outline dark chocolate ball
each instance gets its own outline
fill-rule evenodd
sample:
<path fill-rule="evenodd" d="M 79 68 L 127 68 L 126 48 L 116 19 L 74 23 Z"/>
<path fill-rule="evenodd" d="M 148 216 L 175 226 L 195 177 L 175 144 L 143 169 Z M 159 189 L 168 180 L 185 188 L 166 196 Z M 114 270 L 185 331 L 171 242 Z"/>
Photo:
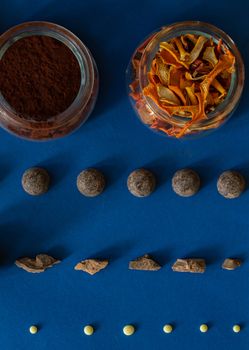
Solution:
<path fill-rule="evenodd" d="M 156 183 L 156 180 L 154 174 L 148 170 L 144 169 L 137 169 L 130 174 L 127 180 L 127 185 L 128 189 L 134 196 L 139 197 L 144 197 L 148 196 L 154 191 Z"/>
<path fill-rule="evenodd" d="M 239 197 L 241 195 L 245 188 L 245 180 L 243 176 L 238 172 L 229 170 L 222 173 L 219 178 L 217 184 L 217 188 L 219 193 L 224 197 L 228 199 L 231 199 Z"/>
<path fill-rule="evenodd" d="M 103 174 L 98 170 L 93 168 L 90 168 L 83 171 L 78 175 L 77 180 L 77 187 L 80 193 L 85 196 L 89 197 L 93 197 L 97 196 L 102 193 L 105 187 L 105 179 Z"/>
<path fill-rule="evenodd" d="M 188 197 L 192 196 L 197 193 L 200 187 L 200 180 L 199 176 L 194 170 L 190 169 L 182 169 L 177 171 L 174 175 L 172 179 L 172 187 L 175 192 L 179 195 L 183 197 Z"/>
<path fill-rule="evenodd" d="M 22 186 L 25 191 L 26 192 L 31 195 L 35 195 L 34 196 L 43 194 L 47 192 L 49 187 L 50 181 L 50 177 L 48 173 L 45 169 L 37 167 L 32 167 L 34 168 L 27 169 L 24 173 L 22 177 Z"/>

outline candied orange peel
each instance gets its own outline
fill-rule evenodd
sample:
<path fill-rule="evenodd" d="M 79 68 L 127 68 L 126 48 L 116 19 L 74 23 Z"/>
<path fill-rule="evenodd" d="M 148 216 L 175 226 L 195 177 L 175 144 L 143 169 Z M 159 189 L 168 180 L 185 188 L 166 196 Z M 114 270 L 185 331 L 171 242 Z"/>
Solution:
<path fill-rule="evenodd" d="M 166 42 L 160 42 L 159 48 L 152 61 L 148 72 L 147 73 L 148 83 L 142 91 L 139 91 L 138 66 L 142 51 L 140 50 L 146 47 L 147 42 L 140 47 L 132 61 L 135 74 L 135 78 L 130 86 L 130 95 L 136 101 L 136 105 L 139 114 L 142 120 L 153 129 L 159 130 L 171 136 L 179 138 L 194 132 L 198 132 L 198 126 L 201 121 L 208 120 L 208 114 L 216 109 L 218 105 L 222 103 L 226 97 L 230 86 L 231 76 L 235 69 L 235 57 L 222 41 L 215 42 L 213 38 L 189 33 L 173 38 Z M 224 120 L 218 116 L 210 128 L 217 128 Z M 154 107 L 154 103 L 163 113 L 153 113 Z M 208 124 L 203 129 L 209 129 Z"/>

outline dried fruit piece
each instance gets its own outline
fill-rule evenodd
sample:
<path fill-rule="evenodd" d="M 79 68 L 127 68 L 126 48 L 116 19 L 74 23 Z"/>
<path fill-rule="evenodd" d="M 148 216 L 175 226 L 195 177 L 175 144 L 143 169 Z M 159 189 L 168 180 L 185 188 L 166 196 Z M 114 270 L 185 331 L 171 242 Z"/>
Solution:
<path fill-rule="evenodd" d="M 200 54 L 203 47 L 205 43 L 208 39 L 207 38 L 203 36 L 199 36 L 195 45 L 189 56 L 189 59 L 187 61 L 188 64 L 190 64 L 192 63 L 197 59 Z"/>
<path fill-rule="evenodd" d="M 178 86 L 170 85 L 169 84 L 169 89 L 172 90 L 175 94 L 176 95 L 178 96 L 183 104 L 186 105 L 187 103 L 186 99 L 183 93 L 179 87 Z"/>
<path fill-rule="evenodd" d="M 162 58 L 157 57 L 156 60 L 157 69 L 156 67 L 156 73 L 160 80 L 162 84 L 166 85 L 166 87 L 169 83 L 169 70 L 168 66 L 163 63 L 161 59 Z"/>
<path fill-rule="evenodd" d="M 222 268 L 228 270 L 233 270 L 239 267 L 240 265 L 241 267 L 241 260 L 238 259 L 228 258 L 226 259 L 225 259 L 222 265 Z"/>
<path fill-rule="evenodd" d="M 197 105 L 198 103 L 198 101 L 195 95 L 195 83 L 194 83 L 190 86 L 186 86 L 185 88 L 187 92 L 189 99 L 192 105 Z"/>
<path fill-rule="evenodd" d="M 203 54 L 203 59 L 207 61 L 213 65 L 214 67 L 218 62 L 218 60 L 215 54 L 215 49 L 216 48 L 208 46 L 210 47 L 206 47 L 206 48 Z"/>
<path fill-rule="evenodd" d="M 179 38 L 175 38 L 174 41 L 177 47 L 180 54 L 180 60 L 183 61 L 188 61 L 190 56 L 191 55 L 187 52 L 185 50 L 183 47 L 181 40 Z"/>
<path fill-rule="evenodd" d="M 160 269 L 161 269 L 161 267 L 150 255 L 146 254 L 145 255 L 134 260 L 129 262 L 129 269 L 135 270 L 152 271 L 156 271 Z"/>
<path fill-rule="evenodd" d="M 185 62 L 181 61 L 180 57 L 180 53 L 176 50 L 173 44 L 168 42 L 161 42 L 160 45 L 160 49 L 164 49 L 162 50 L 163 54 L 162 57 L 166 64 L 166 61 L 164 60 L 166 52 L 174 59 L 176 63 L 172 65 L 175 65 L 173 66 L 180 68 L 181 66 L 185 66 L 183 67 L 188 68 L 188 66 Z"/>
<path fill-rule="evenodd" d="M 165 102 L 171 105 L 180 105 L 180 101 L 176 95 L 168 88 L 163 86 L 164 85 L 158 84 L 157 85 L 157 93 L 160 101 Z"/>
<path fill-rule="evenodd" d="M 220 94 L 219 98 L 221 99 L 222 98 L 227 94 L 227 91 L 226 90 L 217 79 L 214 79 L 211 85 L 214 87 L 215 87 L 215 88 Z"/>
<path fill-rule="evenodd" d="M 206 268 L 206 264 L 204 259 L 189 258 L 187 259 L 177 259 L 177 260 L 172 267 L 172 270 L 176 272 L 181 272 L 200 273 L 204 273 Z"/>
<path fill-rule="evenodd" d="M 60 260 L 54 258 L 46 254 L 38 254 L 34 259 L 32 258 L 26 257 L 18 259 L 15 262 L 16 266 L 17 266 L 23 269 L 28 272 L 33 273 L 37 273 L 44 272 L 47 268 L 51 267 L 56 264 L 60 263 Z"/>
<path fill-rule="evenodd" d="M 85 272 L 91 275 L 93 275 L 97 273 L 101 270 L 105 268 L 108 264 L 109 263 L 108 260 L 91 259 L 87 259 L 78 263 L 74 268 L 76 270 L 80 270 Z"/>

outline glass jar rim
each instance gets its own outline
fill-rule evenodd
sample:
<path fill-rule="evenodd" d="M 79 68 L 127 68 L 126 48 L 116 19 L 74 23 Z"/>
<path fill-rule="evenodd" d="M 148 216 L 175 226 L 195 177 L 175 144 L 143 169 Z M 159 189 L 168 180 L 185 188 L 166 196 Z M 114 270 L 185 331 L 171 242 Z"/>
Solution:
<path fill-rule="evenodd" d="M 169 117 L 168 113 L 156 105 L 153 101 L 143 94 L 144 84 L 144 65 L 147 60 L 147 58 L 150 53 L 153 46 L 158 46 L 158 42 L 160 42 L 163 37 L 170 34 L 170 38 L 174 38 L 182 33 L 189 33 L 198 32 L 203 35 L 208 35 L 211 37 L 215 36 L 221 38 L 226 46 L 231 50 L 235 57 L 235 67 L 234 78 L 236 75 L 236 79 L 233 79 L 230 85 L 229 91 L 232 89 L 231 93 L 227 95 L 223 102 L 212 112 L 208 113 L 208 117 L 205 121 L 205 126 L 212 124 L 213 120 L 222 112 L 226 110 L 227 114 L 233 111 L 234 107 L 239 101 L 244 87 L 245 71 L 244 64 L 240 53 L 236 45 L 230 36 L 216 26 L 205 22 L 197 21 L 183 21 L 181 22 L 176 22 L 163 27 L 153 35 L 145 47 L 139 63 L 139 83 L 143 98 L 151 109 L 157 114 L 163 117 Z M 175 116 L 170 116 L 177 120 L 186 121 L 186 118 Z M 192 127 L 201 125 L 204 121 L 193 123 Z"/>
<path fill-rule="evenodd" d="M 68 122 L 79 109 L 84 109 L 90 99 L 94 85 L 94 64 L 90 53 L 88 49 L 78 37 L 69 30 L 62 26 L 51 22 L 41 21 L 32 21 L 19 24 L 10 28 L 0 36 L 0 59 L 9 47 L 16 41 L 22 38 L 34 35 L 42 35 L 52 37 L 60 41 L 70 49 L 77 59 L 81 73 L 81 79 L 79 91 L 71 105 L 61 113 L 56 115 L 51 116 L 52 122 L 49 118 L 47 121 L 39 121 L 20 117 L 11 107 L 4 98 L 0 91 L 0 105 L 1 115 L 6 121 L 10 121 L 18 125 L 33 128 L 53 129 L 55 121 L 58 127 Z"/>

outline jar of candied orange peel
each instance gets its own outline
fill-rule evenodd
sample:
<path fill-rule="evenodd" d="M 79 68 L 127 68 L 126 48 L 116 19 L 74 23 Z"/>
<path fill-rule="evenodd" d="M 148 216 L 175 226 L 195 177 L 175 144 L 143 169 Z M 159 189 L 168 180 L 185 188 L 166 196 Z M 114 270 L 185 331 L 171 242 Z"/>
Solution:
<path fill-rule="evenodd" d="M 225 33 L 213 25 L 196 21 L 186 21 L 177 23 L 167 26 L 152 34 L 138 47 L 133 55 L 127 70 L 128 89 L 131 102 L 141 121 L 152 130 L 171 137 L 181 138 L 205 133 L 218 128 L 231 116 L 238 104 L 242 93 L 244 82 L 244 65 L 239 51 L 231 38 Z"/>

